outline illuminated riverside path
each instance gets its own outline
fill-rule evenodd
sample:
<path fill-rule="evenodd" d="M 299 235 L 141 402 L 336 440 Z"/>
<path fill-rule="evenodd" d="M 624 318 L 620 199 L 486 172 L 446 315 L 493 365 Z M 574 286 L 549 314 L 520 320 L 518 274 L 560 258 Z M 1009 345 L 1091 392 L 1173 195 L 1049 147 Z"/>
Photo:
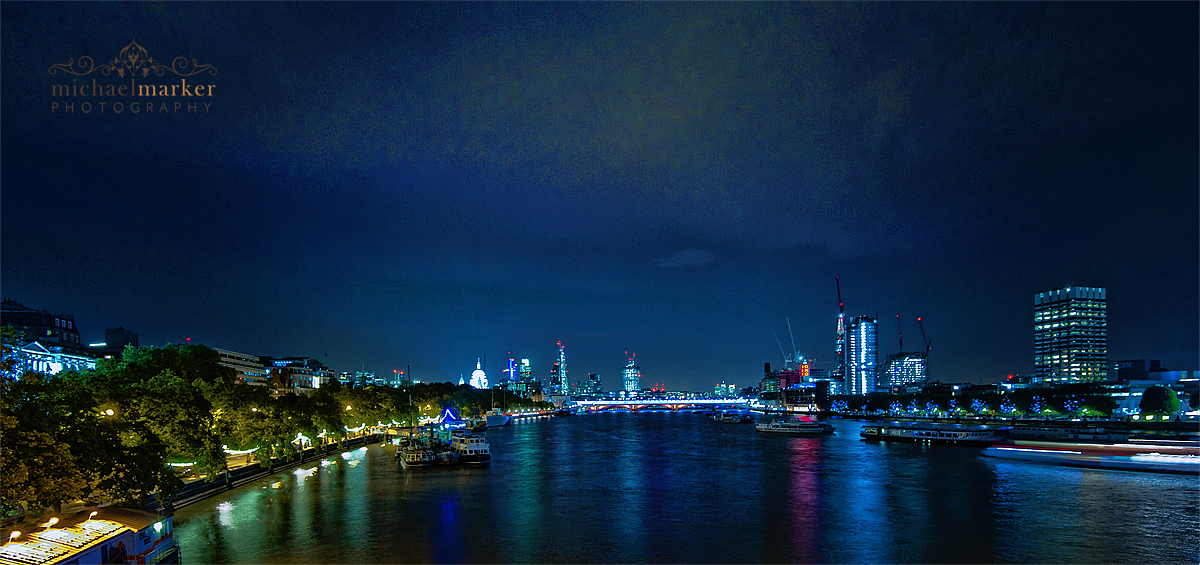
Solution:
<path fill-rule="evenodd" d="M 1067 468 L 981 457 L 981 448 L 864 442 L 859 439 L 860 422 L 833 420 L 837 435 L 804 438 L 758 433 L 749 424 L 721 424 L 697 413 L 663 411 L 605 412 L 567 417 L 532 419 L 486 432 L 494 455 L 490 466 L 404 470 L 381 444 L 312 462 L 190 505 L 176 512 L 174 533 L 185 563 L 1064 563 L 1200 563 L 1197 477 Z"/>

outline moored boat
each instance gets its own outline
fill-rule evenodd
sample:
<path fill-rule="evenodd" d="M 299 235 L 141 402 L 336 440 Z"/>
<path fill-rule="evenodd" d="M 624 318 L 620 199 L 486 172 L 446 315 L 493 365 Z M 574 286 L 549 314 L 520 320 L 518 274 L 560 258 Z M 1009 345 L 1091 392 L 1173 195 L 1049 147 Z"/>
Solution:
<path fill-rule="evenodd" d="M 489 463 L 491 458 L 490 445 L 486 438 L 466 432 L 457 431 L 452 434 L 451 441 L 451 450 L 457 454 L 457 462 L 467 464 L 484 464 Z"/>
<path fill-rule="evenodd" d="M 1014 440 L 1033 440 L 1083 442 L 1122 442 L 1128 440 L 1129 433 L 1107 430 L 1101 427 L 1072 427 L 1037 425 L 1028 425 L 1016 424 L 1009 430 L 1008 437 Z"/>
<path fill-rule="evenodd" d="M 396 457 L 405 468 L 411 468 L 426 467 L 434 465 L 437 461 L 437 457 L 432 448 L 421 443 L 415 440 L 402 440 L 401 445 L 398 445 L 396 451 Z"/>
<path fill-rule="evenodd" d="M 787 434 L 796 435 L 820 435 L 834 432 L 834 426 L 823 422 L 798 420 L 778 420 L 767 423 L 756 424 L 756 430 L 762 432 Z"/>
<path fill-rule="evenodd" d="M 487 413 L 485 417 L 487 427 L 495 427 L 507 425 L 510 423 L 511 415 L 505 414 L 492 410 Z"/>
<path fill-rule="evenodd" d="M 967 445 L 989 445 L 1005 441 L 1007 437 L 1007 429 L 983 425 L 971 425 L 913 422 L 891 422 L 891 423 L 865 426 L 859 435 L 865 439 L 888 441 L 925 443 L 937 443 Z"/>
<path fill-rule="evenodd" d="M 714 415 L 714 421 L 722 423 L 753 423 L 753 418 L 748 414 L 743 414 L 736 412 L 725 412 Z"/>

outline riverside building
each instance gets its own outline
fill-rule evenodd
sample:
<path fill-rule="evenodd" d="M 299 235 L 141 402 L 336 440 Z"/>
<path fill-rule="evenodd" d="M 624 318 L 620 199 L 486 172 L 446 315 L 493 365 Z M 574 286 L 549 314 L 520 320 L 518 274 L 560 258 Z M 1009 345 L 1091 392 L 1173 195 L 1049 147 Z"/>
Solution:
<path fill-rule="evenodd" d="M 877 320 L 868 316 L 857 316 L 852 318 L 846 332 L 848 345 L 846 371 L 846 393 L 854 395 L 865 395 L 876 390 L 878 375 L 878 355 Z"/>
<path fill-rule="evenodd" d="M 1067 287 L 1054 289 L 1034 295 L 1034 357 L 1035 377 L 1049 384 L 1102 381 L 1107 379 L 1106 289 L 1091 287 Z"/>

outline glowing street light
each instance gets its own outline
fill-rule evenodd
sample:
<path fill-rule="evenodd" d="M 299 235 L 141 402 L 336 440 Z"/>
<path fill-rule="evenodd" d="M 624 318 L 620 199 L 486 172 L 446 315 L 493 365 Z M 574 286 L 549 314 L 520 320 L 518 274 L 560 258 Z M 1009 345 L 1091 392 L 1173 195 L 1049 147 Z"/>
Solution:
<path fill-rule="evenodd" d="M 22 532 L 14 530 L 5 541 L 3 545 L 7 545 L 10 541 L 18 537 L 22 534 Z"/>
<path fill-rule="evenodd" d="M 108 416 L 112 416 L 115 414 L 114 410 L 110 409 L 105 410 L 105 414 Z"/>

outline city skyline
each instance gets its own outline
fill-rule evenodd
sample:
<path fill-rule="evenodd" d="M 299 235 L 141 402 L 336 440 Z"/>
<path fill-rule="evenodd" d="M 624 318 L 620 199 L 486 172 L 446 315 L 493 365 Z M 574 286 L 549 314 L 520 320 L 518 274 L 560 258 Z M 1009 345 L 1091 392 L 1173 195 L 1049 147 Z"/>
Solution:
<path fill-rule="evenodd" d="M 5 298 L 75 316 L 84 341 L 100 341 L 107 327 L 137 331 L 143 344 L 192 343 L 263 356 L 312 356 L 336 371 L 411 369 L 413 378 L 457 382 L 477 357 L 530 359 L 534 376 L 546 381 L 563 342 L 573 375 L 601 374 L 611 389 L 634 351 L 647 381 L 700 392 L 721 381 L 756 385 L 764 362 L 781 366 L 790 331 L 802 356 L 833 367 L 840 292 L 846 316 L 878 319 L 878 364 L 900 349 L 891 318 L 900 314 L 911 351 L 919 316 L 930 341 L 929 377 L 944 382 L 994 382 L 1005 375 L 1034 373 L 1033 295 L 1058 286 L 1106 288 L 1108 361 L 1160 359 L 1173 370 L 1200 370 L 1200 169 L 1197 4 L 1106 4 L 491 4 L 0 4 L 2 101 L 0 283 Z M 145 98 L 92 92 L 98 86 L 179 85 L 197 100 L 163 97 L 147 114 Z M 100 67 L 116 60 L 112 75 L 79 67 L 84 56 Z"/>

